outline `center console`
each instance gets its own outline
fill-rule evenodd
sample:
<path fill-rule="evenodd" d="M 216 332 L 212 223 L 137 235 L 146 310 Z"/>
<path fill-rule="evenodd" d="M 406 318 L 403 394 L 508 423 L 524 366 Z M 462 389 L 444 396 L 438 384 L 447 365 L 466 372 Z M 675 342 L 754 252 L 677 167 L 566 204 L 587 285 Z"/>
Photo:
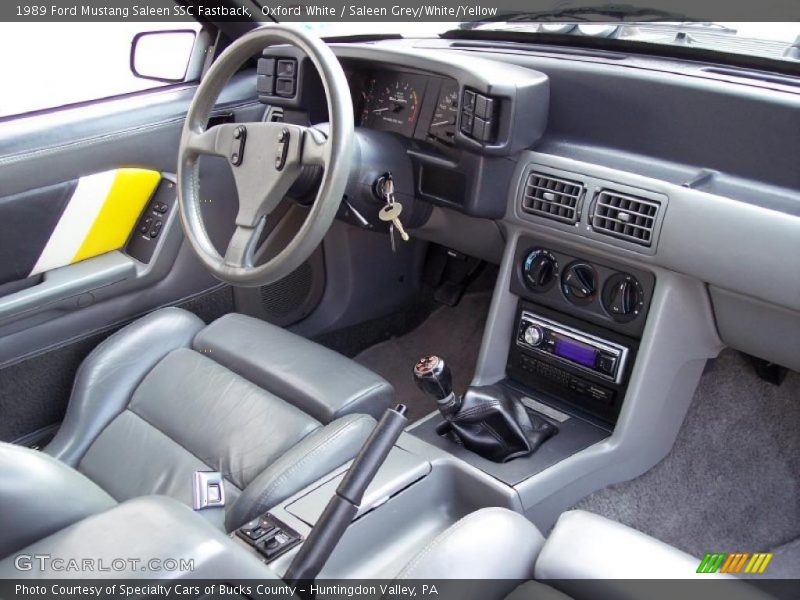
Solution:
<path fill-rule="evenodd" d="M 626 397 L 655 287 L 655 277 L 649 272 L 586 256 L 574 255 L 551 244 L 543 244 L 523 235 L 515 241 L 513 267 L 495 291 L 507 300 L 501 315 L 508 333 L 497 352 L 503 352 L 505 367 L 503 376 L 474 384 L 463 397 L 454 393 L 445 361 L 432 356 L 422 358 L 412 372 L 419 386 L 431 396 L 431 415 L 410 427 L 399 438 L 367 490 L 357 511 L 350 510 L 346 518 L 347 526 L 321 572 L 321 577 L 391 577 L 438 534 L 463 516 L 486 506 L 502 506 L 527 514 L 547 503 L 538 501 L 564 482 L 531 484 L 568 459 L 611 438 Z M 290 498 L 231 536 L 267 564 L 275 574 L 292 578 L 291 564 L 313 537 L 315 528 L 324 529 L 328 504 L 342 489 L 347 467 L 342 467 Z M 549 510 L 556 513 L 565 508 L 560 505 Z"/>
<path fill-rule="evenodd" d="M 531 420 L 547 423 L 556 430 L 531 453 L 503 461 L 490 460 L 471 450 L 469 442 L 455 439 L 447 416 L 434 415 L 413 428 L 414 435 L 480 469 L 508 485 L 517 486 L 563 460 L 609 437 L 613 432 L 625 399 L 655 287 L 655 276 L 648 271 L 619 265 L 588 255 L 578 255 L 522 234 L 513 248 L 513 261 L 503 294 L 516 302 L 502 317 L 510 323 L 504 378 L 489 386 L 472 387 L 465 397 L 475 394 L 489 394 L 495 403 L 506 397 L 527 412 Z"/>

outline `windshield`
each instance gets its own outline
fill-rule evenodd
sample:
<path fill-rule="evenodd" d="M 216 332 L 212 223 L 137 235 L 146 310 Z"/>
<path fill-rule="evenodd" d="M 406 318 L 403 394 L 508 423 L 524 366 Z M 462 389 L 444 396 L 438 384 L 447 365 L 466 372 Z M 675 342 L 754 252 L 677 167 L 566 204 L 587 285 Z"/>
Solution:
<path fill-rule="evenodd" d="M 660 45 L 690 47 L 795 62 L 800 61 L 800 23 L 790 22 L 704 22 L 636 22 L 614 23 L 590 22 L 533 22 L 524 19 L 524 15 L 517 20 L 454 23 L 434 22 L 347 22 L 329 23 L 323 22 L 303 23 L 304 27 L 322 37 L 376 34 L 399 34 L 405 37 L 435 37 L 448 30 L 457 29 L 479 31 L 518 32 L 536 34 L 560 34 L 581 37 L 590 37 L 614 39 Z"/>

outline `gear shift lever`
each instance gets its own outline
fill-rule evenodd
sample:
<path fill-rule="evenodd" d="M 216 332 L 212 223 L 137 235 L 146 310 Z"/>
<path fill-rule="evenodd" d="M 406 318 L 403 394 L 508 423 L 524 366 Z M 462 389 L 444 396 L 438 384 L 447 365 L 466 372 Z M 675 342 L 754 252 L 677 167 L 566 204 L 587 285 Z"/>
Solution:
<path fill-rule="evenodd" d="M 434 355 L 430 355 L 420 359 L 414 366 L 414 378 L 417 385 L 422 391 L 434 397 L 440 410 L 445 418 L 458 412 L 462 401 L 452 390 L 452 377 L 450 369 L 442 358 Z"/>
<path fill-rule="evenodd" d="M 503 462 L 532 453 L 545 441 L 557 432 L 557 428 L 545 419 L 528 413 L 519 401 L 509 397 L 501 386 L 486 386 L 469 389 L 462 399 L 453 391 L 451 372 L 443 359 L 436 356 L 425 356 L 414 365 L 414 379 L 419 388 L 436 399 L 439 411 L 449 424 L 452 431 L 467 449 L 496 462 Z"/>

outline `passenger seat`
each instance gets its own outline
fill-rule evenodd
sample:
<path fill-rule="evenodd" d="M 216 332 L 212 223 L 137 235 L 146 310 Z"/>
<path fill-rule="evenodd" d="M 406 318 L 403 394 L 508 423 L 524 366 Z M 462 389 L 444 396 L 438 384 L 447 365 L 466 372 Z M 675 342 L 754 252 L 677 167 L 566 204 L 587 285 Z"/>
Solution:
<path fill-rule="evenodd" d="M 646 579 L 725 579 L 725 598 L 757 600 L 769 597 L 746 583 L 728 575 L 697 574 L 699 559 L 633 529 L 595 514 L 578 510 L 562 513 L 547 541 L 536 527 L 520 514 L 503 508 L 486 508 L 466 516 L 439 535 L 404 568 L 396 578 L 421 580 L 442 579 L 494 580 L 489 597 L 485 586 L 474 586 L 472 597 L 469 589 L 464 596 L 484 600 L 559 600 L 634 599 L 646 592 L 650 598 L 661 598 L 654 588 L 644 588 L 629 580 Z M 666 587 L 664 598 L 670 597 L 675 588 Z"/>

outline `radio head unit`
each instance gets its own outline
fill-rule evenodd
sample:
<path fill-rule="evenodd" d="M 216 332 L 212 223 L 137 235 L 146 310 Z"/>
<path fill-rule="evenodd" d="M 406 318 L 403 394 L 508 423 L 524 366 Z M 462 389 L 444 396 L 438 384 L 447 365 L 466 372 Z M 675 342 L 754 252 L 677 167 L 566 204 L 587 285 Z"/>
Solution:
<path fill-rule="evenodd" d="M 537 315 L 529 311 L 523 311 L 518 324 L 517 337 L 517 344 L 531 352 L 551 358 L 555 361 L 567 364 L 577 369 L 589 372 L 601 378 L 620 383 L 629 350 L 624 346 L 585 332 L 580 331 Z"/>
<path fill-rule="evenodd" d="M 562 401 L 613 425 L 618 415 L 637 348 L 637 341 L 617 333 L 576 319 L 547 308 L 521 302 L 518 312 L 507 367 L 508 376 L 535 391 L 544 392 L 557 400 Z"/>

